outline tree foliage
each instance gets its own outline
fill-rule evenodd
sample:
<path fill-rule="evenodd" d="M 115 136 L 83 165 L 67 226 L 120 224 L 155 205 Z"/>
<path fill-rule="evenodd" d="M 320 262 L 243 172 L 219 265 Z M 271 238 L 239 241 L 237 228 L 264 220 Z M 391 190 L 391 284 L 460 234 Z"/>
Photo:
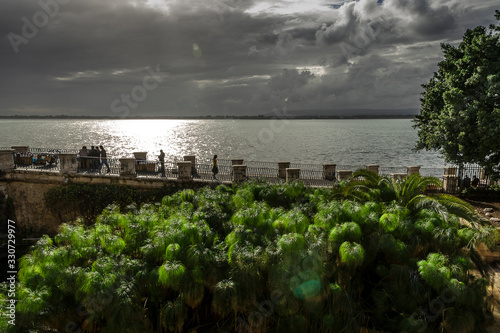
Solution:
<path fill-rule="evenodd" d="M 491 26 L 489 30 L 482 26 L 467 30 L 461 43 L 457 46 L 442 43 L 442 49 L 444 53 L 444 60 L 437 64 L 439 68 L 427 84 L 423 84 L 424 92 L 422 93 L 420 113 L 416 116 L 414 125 L 418 130 L 418 139 L 416 149 L 436 150 L 442 152 L 446 160 L 460 165 L 467 163 L 476 163 L 487 169 L 491 175 L 499 173 L 498 165 L 500 161 L 500 61 L 500 26 Z M 500 21 L 500 12 L 496 10 L 496 16 Z"/>

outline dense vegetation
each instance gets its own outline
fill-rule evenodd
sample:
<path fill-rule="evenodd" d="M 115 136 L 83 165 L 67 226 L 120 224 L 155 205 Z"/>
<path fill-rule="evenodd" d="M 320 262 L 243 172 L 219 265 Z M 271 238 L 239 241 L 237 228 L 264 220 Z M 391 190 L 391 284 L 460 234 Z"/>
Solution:
<path fill-rule="evenodd" d="M 500 25 L 496 24 L 488 30 L 481 26 L 466 32 L 461 43 L 457 47 L 447 44 L 443 44 L 444 60 L 438 64 L 439 69 L 427 84 L 423 85 L 424 91 L 422 95 L 420 114 L 415 117 L 415 125 L 418 129 L 419 138 L 416 149 L 438 150 L 442 152 L 447 161 L 461 165 L 465 163 L 477 163 L 486 169 L 488 174 L 500 178 L 500 170 L 498 166 L 500 162 L 500 141 L 496 138 L 500 137 L 500 61 Z M 495 17 L 500 21 L 500 13 L 497 9 Z"/>
<path fill-rule="evenodd" d="M 489 315 L 486 298 L 487 274 L 472 246 L 479 241 L 493 246 L 497 236 L 464 202 L 446 195 L 423 196 L 424 188 L 439 181 L 414 175 L 403 182 L 395 182 L 367 171 L 358 171 L 355 176 L 363 176 L 365 180 L 342 183 L 335 189 L 313 189 L 296 182 L 278 186 L 259 182 L 182 191 L 163 198 L 161 203 L 126 207 L 108 206 L 90 227 L 77 222 L 64 225 L 54 239 L 43 237 L 20 263 L 16 327 L 18 331 L 115 332 L 213 332 L 366 332 L 362 328 L 391 332 L 482 332 Z M 469 223 L 460 223 L 459 216 L 467 218 Z"/>
<path fill-rule="evenodd" d="M 494 185 L 487 187 L 468 187 L 462 191 L 460 197 L 468 199 L 477 199 L 496 200 L 500 199 L 500 185 Z"/>
<path fill-rule="evenodd" d="M 166 195 L 172 194 L 182 189 L 174 183 L 159 188 L 147 189 L 138 189 L 133 187 L 116 184 L 67 183 L 60 186 L 53 187 L 44 194 L 44 201 L 46 206 L 57 216 L 62 220 L 62 216 L 68 215 L 76 215 L 82 217 L 86 223 L 92 223 L 102 211 L 110 204 L 116 204 L 122 209 L 130 203 L 140 204 L 150 202 L 159 202 Z"/>

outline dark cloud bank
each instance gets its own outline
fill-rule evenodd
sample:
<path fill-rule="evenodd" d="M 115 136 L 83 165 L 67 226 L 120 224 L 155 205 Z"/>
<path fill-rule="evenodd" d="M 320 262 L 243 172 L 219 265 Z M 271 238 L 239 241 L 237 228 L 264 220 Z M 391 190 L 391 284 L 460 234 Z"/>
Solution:
<path fill-rule="evenodd" d="M 273 109 L 302 110 L 324 114 L 328 110 L 363 109 L 419 109 L 420 85 L 429 79 L 442 57 L 440 42 L 458 43 L 467 28 L 494 23 L 495 1 L 423 0 L 297 1 L 271 1 L 215 0 L 211 1 L 111 0 L 17 0 L 3 2 L 0 14 L 0 115 L 47 115 L 52 114 L 112 116 L 191 115 L 251 115 L 271 113 Z"/>

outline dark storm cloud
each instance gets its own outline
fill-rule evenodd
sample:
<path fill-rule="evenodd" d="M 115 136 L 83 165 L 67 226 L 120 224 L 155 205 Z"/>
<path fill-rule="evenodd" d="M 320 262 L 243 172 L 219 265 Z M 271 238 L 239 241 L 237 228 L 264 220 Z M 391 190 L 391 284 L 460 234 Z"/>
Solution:
<path fill-rule="evenodd" d="M 298 28 L 290 31 L 291 35 L 296 39 L 302 39 L 310 41 L 315 41 L 316 39 L 316 34 L 317 28 Z"/>
<path fill-rule="evenodd" d="M 283 69 L 282 73 L 271 78 L 268 83 L 269 88 L 273 91 L 288 91 L 290 92 L 307 84 L 315 76 L 309 71 L 303 71 L 299 73 L 299 71 L 295 69 Z"/>
<path fill-rule="evenodd" d="M 222 6 L 211 8 L 202 5 L 198 8 L 177 4 L 170 8 L 176 15 L 165 14 L 155 10 L 127 5 L 122 1 L 109 1 L 104 3 L 97 1 L 74 1 L 60 7 L 59 13 L 28 42 L 18 45 L 19 51 L 16 55 L 7 38 L 2 40 L 2 64 L 10 63 L 1 70 L 12 79 L 2 81 L 4 94 L 8 92 L 13 107 L 25 101 L 28 94 L 32 99 L 32 105 L 60 104 L 61 108 L 73 104 L 84 111 L 109 112 L 109 104 L 116 94 L 125 93 L 139 83 L 146 74 L 145 68 L 159 64 L 163 72 L 169 73 L 170 77 L 161 87 L 165 90 L 169 82 L 182 78 L 187 81 L 208 78 L 214 79 L 223 76 L 228 67 L 239 65 L 240 57 L 246 57 L 248 49 L 241 31 L 253 31 L 257 34 L 266 33 L 266 23 L 259 19 L 250 19 L 234 6 L 226 8 Z M 0 21 L 8 23 L 2 26 L 1 34 L 5 36 L 11 32 L 21 35 L 22 20 L 5 20 Z M 40 8 L 32 5 L 13 11 L 20 17 L 31 18 Z M 165 93 L 175 92 L 169 99 L 177 98 L 181 92 L 174 88 Z M 18 97 L 12 95 L 12 89 L 19 89 Z M 199 48 L 199 54 L 193 51 L 195 43 Z M 153 103 L 154 99 L 150 97 L 145 103 Z M 60 91 L 68 92 L 61 97 Z M 161 103 L 157 103 L 157 107 L 161 110 Z"/>
<path fill-rule="evenodd" d="M 116 115 L 111 107 L 113 101 L 122 99 L 123 95 L 136 96 L 129 106 L 130 115 L 147 114 L 260 114 L 282 106 L 286 97 L 291 108 L 311 108 L 418 107 L 419 87 L 431 74 L 440 58 L 439 42 L 459 40 L 466 28 L 492 23 L 495 2 L 487 0 L 471 3 L 463 3 L 457 0 L 416 1 L 404 0 L 372 0 L 323 2 L 242 0 L 186 1 L 68 0 L 4 1 L 0 15 L 0 114 L 77 114 Z M 156 86 L 150 72 L 159 67 Z M 289 12 L 292 5 L 298 6 L 294 13 Z"/>
<path fill-rule="evenodd" d="M 382 3 L 377 3 L 373 1 L 355 2 L 344 3 L 337 11 L 337 15 L 332 18 L 332 22 L 325 22 L 315 35 L 318 41 L 330 44 L 345 42 L 355 45 L 360 48 L 378 41 L 383 41 L 387 43 L 391 43 L 403 40 L 408 40 L 412 41 L 430 38 L 442 38 L 444 34 L 455 26 L 455 20 L 451 12 L 451 8 L 446 5 L 435 5 L 433 8 L 427 0 L 387 0 Z"/>
<path fill-rule="evenodd" d="M 436 36 L 454 28 L 455 24 L 455 20 L 451 11 L 452 9 L 447 4 L 439 5 L 435 7 L 431 7 L 431 2 L 428 0 L 415 1 L 405 0 L 399 0 L 397 1 L 387 1 L 385 5 L 393 4 L 395 9 L 403 14 L 403 16 L 409 20 L 408 28 L 406 32 L 410 31 L 414 33 L 416 37 Z"/>

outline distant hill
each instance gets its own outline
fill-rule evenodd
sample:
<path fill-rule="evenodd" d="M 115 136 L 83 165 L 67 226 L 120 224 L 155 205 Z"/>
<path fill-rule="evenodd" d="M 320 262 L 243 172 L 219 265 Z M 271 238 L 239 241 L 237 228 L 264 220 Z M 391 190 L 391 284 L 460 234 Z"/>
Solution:
<path fill-rule="evenodd" d="M 419 109 L 411 108 L 413 109 L 335 109 L 327 110 L 323 109 L 311 110 L 289 110 L 285 113 L 289 116 L 302 117 L 372 117 L 389 117 L 393 116 L 402 117 L 410 117 L 419 113 Z M 273 113 L 268 113 L 263 116 L 271 116 L 276 115 Z"/>
<path fill-rule="evenodd" d="M 82 115 L 45 115 L 41 116 L 33 115 L 18 115 L 0 116 L 0 119 L 261 119 L 281 117 L 302 119 L 321 118 L 411 118 L 420 112 L 418 109 L 337 109 L 331 110 L 319 109 L 317 110 L 289 110 L 286 112 L 274 111 L 256 115 L 187 115 L 180 116 L 176 115 L 160 115 L 152 116 L 144 115 L 128 117 L 110 116 Z"/>

